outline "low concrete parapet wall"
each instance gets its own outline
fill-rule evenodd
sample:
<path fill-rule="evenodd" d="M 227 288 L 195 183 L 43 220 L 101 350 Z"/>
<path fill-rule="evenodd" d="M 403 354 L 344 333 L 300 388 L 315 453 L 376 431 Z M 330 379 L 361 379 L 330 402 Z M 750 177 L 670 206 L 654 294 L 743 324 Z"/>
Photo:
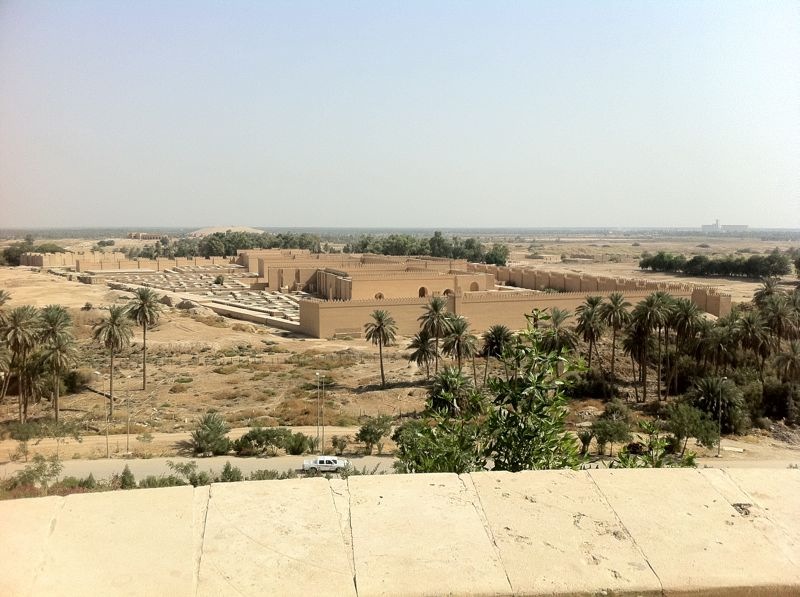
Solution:
<path fill-rule="evenodd" d="M 98 595 L 186 596 L 257 595 L 373 596 L 378 595 L 735 595 L 786 596 L 800 593 L 800 469 L 605 469 L 582 471 L 487 472 L 468 474 L 353 476 L 346 480 L 304 479 L 216 484 L 211 486 L 124 491 L 0 502 L 1 594 L 5 596 Z"/>

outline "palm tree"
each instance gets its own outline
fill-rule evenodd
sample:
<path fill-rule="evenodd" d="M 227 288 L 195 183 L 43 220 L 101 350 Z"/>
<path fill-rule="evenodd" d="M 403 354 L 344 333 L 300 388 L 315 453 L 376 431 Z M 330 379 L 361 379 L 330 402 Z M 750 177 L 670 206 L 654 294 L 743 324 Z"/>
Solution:
<path fill-rule="evenodd" d="M 29 361 L 38 341 L 40 325 L 40 315 L 37 309 L 29 305 L 25 305 L 9 310 L 0 330 L 0 342 L 5 343 L 11 354 L 10 365 L 9 369 L 11 373 L 6 377 L 3 387 L 3 392 L 0 396 L 0 401 L 4 398 L 9 386 L 11 375 L 16 373 L 19 390 L 19 421 L 23 423 L 27 420 L 28 396 L 27 378 L 25 373 L 29 366 Z"/>
<path fill-rule="evenodd" d="M 763 384 L 763 371 L 766 360 L 770 353 L 769 332 L 759 311 L 752 310 L 744 313 L 738 320 L 738 339 L 743 351 L 752 353 L 756 359 L 760 359 L 761 365 L 758 369 L 759 378 Z"/>
<path fill-rule="evenodd" d="M 42 357 L 44 362 L 49 368 L 53 376 L 53 401 L 55 421 L 58 422 L 59 418 L 60 379 L 62 372 L 72 365 L 76 359 L 77 353 L 74 346 L 74 338 L 71 331 L 72 320 L 65 308 L 59 305 L 50 305 L 43 308 L 41 312 L 41 318 L 42 326 L 40 334 L 40 339 L 44 346 Z"/>
<path fill-rule="evenodd" d="M 161 308 L 156 294 L 151 288 L 143 287 L 139 287 L 134 293 L 134 297 L 129 303 L 127 309 L 130 318 L 142 327 L 143 337 L 142 364 L 143 369 L 142 384 L 142 389 L 146 391 L 146 334 L 148 327 L 153 327 L 157 322 L 159 318 Z"/>
<path fill-rule="evenodd" d="M 482 336 L 483 341 L 482 354 L 486 360 L 485 364 L 484 383 L 485 386 L 488 375 L 488 364 L 490 356 L 498 359 L 502 357 L 505 347 L 509 345 L 513 336 L 511 331 L 505 325 L 495 324 L 490 327 Z"/>
<path fill-rule="evenodd" d="M 3 289 L 0 289 L 0 325 L 2 325 L 5 319 L 5 314 L 4 307 L 6 303 L 10 300 L 10 293 Z"/>
<path fill-rule="evenodd" d="M 792 307 L 787 296 L 780 292 L 765 299 L 760 309 L 763 318 L 772 338 L 774 351 L 779 351 L 781 339 L 787 339 L 794 333 L 794 316 Z"/>
<path fill-rule="evenodd" d="M 646 403 L 647 397 L 647 365 L 651 351 L 651 341 L 650 332 L 637 322 L 633 320 L 627 329 L 627 332 L 622 341 L 622 347 L 625 354 L 629 355 L 632 366 L 634 390 L 636 394 L 636 401 L 639 402 L 638 390 L 636 384 L 641 382 L 643 389 L 642 401 Z M 638 365 L 638 374 L 637 376 L 636 365 Z"/>
<path fill-rule="evenodd" d="M 669 327 L 675 331 L 676 360 L 668 374 L 666 388 L 668 394 L 671 380 L 675 380 L 675 389 L 677 392 L 677 353 L 680 351 L 686 352 L 689 344 L 689 341 L 695 337 L 700 326 L 700 323 L 703 317 L 697 305 L 690 300 L 685 298 L 680 298 L 673 301 L 669 312 L 668 321 Z"/>
<path fill-rule="evenodd" d="M 443 297 L 433 297 L 428 304 L 424 308 L 424 313 L 417 319 L 421 324 L 421 329 L 426 332 L 435 339 L 435 351 L 436 355 L 435 366 L 435 372 L 438 373 L 439 355 L 439 339 L 449 331 L 449 318 L 446 310 L 447 302 Z"/>
<path fill-rule="evenodd" d="M 600 314 L 600 308 L 604 302 L 602 296 L 588 296 L 583 304 L 577 307 L 576 311 L 577 319 L 576 332 L 581 335 L 584 341 L 588 343 L 589 347 L 588 354 L 588 367 L 591 369 L 592 355 L 595 344 L 601 337 L 604 331 L 604 324 Z"/>
<path fill-rule="evenodd" d="M 762 278 L 762 285 L 754 292 L 753 301 L 758 307 L 762 307 L 767 301 L 771 297 L 778 295 L 783 294 L 779 287 L 780 279 L 776 277 L 770 277 L 766 278 Z"/>
<path fill-rule="evenodd" d="M 737 341 L 734 334 L 735 330 L 725 322 L 720 320 L 717 324 L 712 326 L 707 334 L 701 339 L 700 348 L 706 361 L 711 360 L 714 365 L 714 371 L 715 375 L 719 373 L 720 365 L 727 369 L 728 363 L 732 360 Z"/>
<path fill-rule="evenodd" d="M 666 323 L 669 312 L 667 294 L 659 291 L 653 293 L 637 304 L 632 313 L 632 319 L 640 329 L 649 335 L 655 330 L 657 333 L 657 388 L 659 402 L 661 398 L 661 332 Z M 644 391 L 646 396 L 646 382 Z M 645 361 L 644 365 L 645 369 L 647 365 Z"/>
<path fill-rule="evenodd" d="M 681 348 L 685 350 L 689 339 L 696 335 L 702 315 L 697 305 L 688 299 L 682 298 L 674 300 L 673 309 L 670 315 L 670 326 L 675 330 L 677 343 Z"/>
<path fill-rule="evenodd" d="M 578 340 L 575 332 L 568 328 L 566 324 L 571 315 L 570 311 L 554 307 L 551 311 L 549 325 L 543 339 L 543 346 L 546 351 L 551 352 L 559 352 L 563 350 L 575 350 Z"/>
<path fill-rule="evenodd" d="M 632 305 L 624 299 L 624 295 L 619 292 L 613 292 L 608 297 L 609 301 L 599 306 L 599 313 L 603 321 L 612 328 L 612 345 L 611 376 L 613 380 L 615 371 L 616 341 L 618 332 L 628 324 L 630 320 L 630 314 L 628 309 Z"/>
<path fill-rule="evenodd" d="M 443 352 L 449 356 L 456 359 L 458 371 L 462 371 L 462 362 L 463 358 L 473 358 L 473 381 L 477 386 L 474 362 L 474 357 L 477 352 L 477 337 L 470 331 L 468 321 L 462 316 L 455 316 L 450 318 L 449 330 L 443 341 Z"/>
<path fill-rule="evenodd" d="M 452 416 L 460 412 L 463 408 L 467 394 L 471 387 L 468 379 L 457 368 L 446 366 L 434 376 L 432 385 L 429 391 L 428 406 L 430 410 L 445 411 Z"/>
<path fill-rule="evenodd" d="M 94 325 L 94 339 L 104 346 L 110 353 L 109 405 L 109 419 L 113 418 L 113 395 L 114 361 L 115 353 L 129 345 L 132 337 L 131 324 L 126 307 L 111 305 L 109 309 L 109 315 Z"/>
<path fill-rule="evenodd" d="M 389 346 L 394 343 L 397 330 L 396 322 L 388 312 L 384 310 L 375 310 L 371 315 L 373 321 L 369 322 L 365 325 L 365 335 L 366 339 L 379 346 L 379 351 L 381 378 L 381 386 L 385 389 L 385 377 L 382 350 L 384 346 Z"/>
<path fill-rule="evenodd" d="M 70 333 L 57 336 L 44 347 L 42 354 L 42 360 L 52 373 L 53 377 L 53 397 L 54 417 L 57 424 L 59 420 L 60 377 L 63 371 L 73 365 L 77 358 L 77 351 L 74 343 L 74 339 Z"/>
<path fill-rule="evenodd" d="M 743 405 L 741 393 L 733 382 L 725 378 L 715 377 L 704 377 L 695 381 L 693 388 L 688 393 L 688 397 L 697 408 L 709 414 L 714 421 L 719 421 L 722 431 L 730 432 L 735 430 L 737 417 Z"/>
<path fill-rule="evenodd" d="M 430 337 L 426 331 L 422 330 L 414 335 L 408 347 L 412 351 L 408 359 L 420 366 L 424 365 L 426 369 L 426 378 L 430 378 L 430 364 L 436 357 L 436 352 L 433 344 L 434 340 Z"/>
<path fill-rule="evenodd" d="M 791 382 L 796 383 L 800 382 L 800 342 L 792 340 L 788 346 L 788 350 L 782 352 L 775 357 L 775 367 L 783 382 Z"/>

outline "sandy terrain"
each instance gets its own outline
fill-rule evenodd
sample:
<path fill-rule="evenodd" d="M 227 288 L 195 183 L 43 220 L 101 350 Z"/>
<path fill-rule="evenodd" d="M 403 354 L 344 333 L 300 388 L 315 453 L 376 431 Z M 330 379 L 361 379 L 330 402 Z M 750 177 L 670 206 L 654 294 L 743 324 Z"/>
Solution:
<path fill-rule="evenodd" d="M 325 409 L 327 422 L 354 430 L 361 415 L 408 413 L 423 408 L 426 393 L 423 373 L 404 358 L 408 338 L 398 338 L 398 345 L 384 351 L 388 388 L 380 390 L 377 348 L 361 339 L 332 341 L 292 337 L 279 330 L 166 308 L 157 327 L 148 332 L 148 390 L 141 391 L 141 330 L 135 328 L 133 345 L 118 356 L 114 391 L 117 406 L 110 433 L 124 433 L 129 403 L 133 436 L 149 431 L 157 438 L 145 447 L 150 454 L 173 454 L 178 435 L 162 438 L 160 434 L 185 434 L 203 413 L 217 409 L 234 428 L 252 425 L 312 425 L 316 423 L 317 370 L 326 374 Z M 515 245 L 512 260 L 553 269 L 710 284 L 732 294 L 736 301 L 749 300 L 760 283 L 750 280 L 706 280 L 640 272 L 636 263 L 641 252 L 663 250 L 687 253 L 704 251 L 728 253 L 741 249 L 764 251 L 782 243 L 706 240 L 713 248 L 700 250 L 698 238 L 676 242 L 622 239 L 618 241 L 582 239 L 535 243 L 536 253 L 594 254 L 604 262 L 547 264 L 524 258 L 531 252 L 528 243 Z M 0 268 L 0 287 L 11 292 L 10 306 L 60 304 L 67 306 L 75 319 L 81 357 L 78 366 L 90 376 L 90 386 L 96 390 L 108 390 L 108 355 L 91 341 L 91 325 L 103 316 L 102 306 L 127 303 L 131 294 L 23 268 Z M 93 391 L 86 390 L 61 397 L 64 418 L 78 422 L 87 434 L 105 432 L 105 398 Z M 105 436 L 66 449 L 65 454 L 96 457 L 105 455 Z M 603 409 L 599 401 L 573 401 L 571 423 L 584 421 L 577 413 Z M 0 423 L 15 420 L 17 407 L 13 397 L 0 406 Z M 31 407 L 31 418 L 51 415 L 48 401 Z M 602 341 L 599 358 L 608 366 L 610 339 Z M 618 360 L 618 374 L 628 377 L 625 359 Z M 0 460 L 7 458 L 9 446 L 0 445 Z M 779 447 L 763 444 L 768 454 Z M 81 310 L 88 302 L 94 306 L 92 310 Z M 786 277 L 787 285 L 795 282 L 794 277 Z M 618 255 L 618 262 L 608 260 L 611 255 Z M 116 441 L 111 452 L 120 453 Z"/>

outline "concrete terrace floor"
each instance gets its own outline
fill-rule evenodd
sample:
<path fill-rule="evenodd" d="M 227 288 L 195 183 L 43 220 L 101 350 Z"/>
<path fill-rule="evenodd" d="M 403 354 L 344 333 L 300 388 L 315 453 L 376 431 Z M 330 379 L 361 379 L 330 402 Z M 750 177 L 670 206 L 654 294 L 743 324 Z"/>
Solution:
<path fill-rule="evenodd" d="M 604 470 L 420 475 L 357 476 L 344 480 L 307 479 L 217 484 L 208 487 L 137 490 L 0 502 L 0 595 L 161 595 L 178 596 L 259 595 L 633 595 L 800 595 L 800 469 L 609 469 Z"/>

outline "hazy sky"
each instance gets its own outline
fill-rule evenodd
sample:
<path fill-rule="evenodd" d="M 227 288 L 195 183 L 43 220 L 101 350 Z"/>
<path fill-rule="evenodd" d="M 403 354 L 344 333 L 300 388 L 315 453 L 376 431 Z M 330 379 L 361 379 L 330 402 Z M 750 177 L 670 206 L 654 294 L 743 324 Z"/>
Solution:
<path fill-rule="evenodd" d="M 276 226 L 695 226 L 715 220 L 769 227 L 800 227 L 800 1 L 603 1 L 501 2 L 280 1 L 274 2 L 0 0 L 0 226 L 176 226 L 229 225 Z"/>

